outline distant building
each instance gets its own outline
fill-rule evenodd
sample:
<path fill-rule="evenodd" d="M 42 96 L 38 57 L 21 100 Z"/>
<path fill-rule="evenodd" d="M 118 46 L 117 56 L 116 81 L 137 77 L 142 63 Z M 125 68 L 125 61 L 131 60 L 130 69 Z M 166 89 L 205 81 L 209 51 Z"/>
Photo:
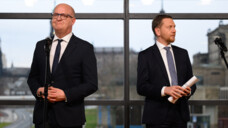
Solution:
<path fill-rule="evenodd" d="M 214 86 L 212 85 L 224 86 L 228 87 L 228 72 L 223 59 L 221 58 L 219 49 L 214 42 L 215 38 L 219 36 L 225 44 L 227 47 L 228 45 L 228 25 L 224 25 L 220 23 L 218 27 L 214 30 L 213 31 L 209 31 L 207 35 L 208 37 L 208 53 L 198 53 L 193 56 L 193 69 L 195 74 L 199 76 L 202 80 L 200 83 L 205 86 L 208 85 Z M 228 54 L 225 53 L 226 59 L 228 59 Z"/>
<path fill-rule="evenodd" d="M 108 98 L 112 99 L 122 99 L 123 97 L 124 91 L 123 93 L 124 85 L 124 48 L 122 47 L 97 47 L 94 49 L 97 61 L 99 84 L 99 89 L 102 90 L 101 92 L 104 98 L 110 97 Z M 130 70 L 130 84 L 135 86 L 136 84 L 136 79 L 137 59 L 137 54 L 135 51 L 131 49 L 129 54 L 129 58 L 130 66 L 129 64 Z M 137 93 L 134 94 L 137 95 Z"/>
<path fill-rule="evenodd" d="M 228 46 L 228 25 L 223 25 L 221 21 L 219 25 L 215 30 L 211 31 L 208 31 L 208 53 L 198 53 L 193 56 L 193 71 L 194 73 L 200 80 L 197 85 L 198 87 L 196 94 L 191 98 L 194 99 L 201 100 L 228 99 L 228 71 L 225 64 L 223 59 L 222 59 L 220 54 L 220 50 L 216 45 L 214 41 L 216 37 L 220 37 L 226 46 Z M 224 124 L 228 124 L 228 113 L 227 106 L 199 106 L 197 110 L 201 110 L 201 114 L 194 114 L 194 110 L 193 113 L 192 118 L 209 118 L 210 126 L 210 128 L 219 128 L 228 127 L 228 125 L 225 126 Z M 228 59 L 228 55 L 226 52 L 225 55 L 226 59 Z M 207 115 L 209 114 L 210 116 Z"/>
<path fill-rule="evenodd" d="M 12 66 L 9 68 L 7 68 L 6 63 L 6 58 L 5 54 L 2 53 L 1 44 L 1 38 L 0 41 L 0 82 L 0 95 L 31 95 L 31 92 L 28 87 L 27 82 L 27 78 L 30 69 L 28 68 L 14 67 L 12 62 Z"/>

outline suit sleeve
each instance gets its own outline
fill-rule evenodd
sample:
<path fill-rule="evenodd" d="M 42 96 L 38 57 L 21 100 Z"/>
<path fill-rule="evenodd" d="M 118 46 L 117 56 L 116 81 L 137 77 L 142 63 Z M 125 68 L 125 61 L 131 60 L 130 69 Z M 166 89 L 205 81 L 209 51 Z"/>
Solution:
<path fill-rule="evenodd" d="M 186 81 L 190 79 L 193 75 L 192 67 L 189 57 L 187 50 L 186 52 L 187 66 L 188 69 L 186 70 L 188 71 L 187 74 L 187 80 Z M 189 99 L 194 93 L 196 89 L 196 84 L 194 84 L 191 88 L 191 95 L 186 97 L 188 98 L 186 99 Z"/>
<path fill-rule="evenodd" d="M 95 92 L 98 88 L 97 68 L 96 58 L 94 52 L 93 47 L 92 45 L 88 45 L 90 46 L 85 48 L 87 49 L 83 50 L 86 52 L 85 55 L 82 60 L 82 82 L 79 86 L 71 88 L 71 89 L 64 90 L 65 94 L 67 98 L 67 103 L 69 103 L 80 100 L 84 99 L 87 96 Z"/>
<path fill-rule="evenodd" d="M 38 51 L 38 42 L 37 44 L 34 52 L 33 59 L 30 71 L 27 82 L 32 93 L 35 97 L 36 99 L 38 98 L 36 94 L 37 92 L 37 90 L 40 86 L 41 88 L 41 83 L 39 82 L 40 80 L 40 74 L 38 73 L 40 73 L 39 69 L 40 71 L 38 64 L 38 57 L 37 59 Z"/>
<path fill-rule="evenodd" d="M 147 63 L 146 56 L 146 55 L 142 53 L 144 52 L 140 52 L 138 56 L 138 60 L 137 77 L 137 93 L 140 95 L 145 96 L 149 98 L 160 100 L 164 98 L 164 97 L 161 96 L 161 91 L 163 86 L 157 85 L 155 85 L 149 82 L 149 77 L 153 77 L 151 76 L 149 76 L 149 68 Z M 155 73 L 154 75 L 156 75 Z"/>

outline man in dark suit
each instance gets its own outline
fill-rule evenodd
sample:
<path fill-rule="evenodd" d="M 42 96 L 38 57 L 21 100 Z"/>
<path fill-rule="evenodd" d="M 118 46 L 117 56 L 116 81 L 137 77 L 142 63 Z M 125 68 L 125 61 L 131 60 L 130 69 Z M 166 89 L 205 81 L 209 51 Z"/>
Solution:
<path fill-rule="evenodd" d="M 188 99 L 195 93 L 196 87 L 194 84 L 191 88 L 187 87 L 186 89 L 180 87 L 193 76 L 192 69 L 188 54 L 186 50 L 170 44 L 175 41 L 175 37 L 176 33 L 175 24 L 172 17 L 168 15 L 159 15 L 154 18 L 152 25 L 152 29 L 156 37 L 156 43 L 152 46 L 145 50 L 140 52 L 138 56 L 138 63 L 137 86 L 137 93 L 145 97 L 144 111 L 143 114 L 142 123 L 146 124 L 146 128 L 187 128 L 187 122 L 190 118 L 190 115 L 188 105 Z M 175 99 L 179 98 L 175 104 L 170 103 L 168 100 L 169 95 Z"/>
<path fill-rule="evenodd" d="M 98 89 L 97 84 L 97 71 L 96 60 L 93 48 L 93 46 L 87 42 L 75 36 L 72 32 L 72 28 L 75 22 L 75 14 L 74 9 L 70 6 L 66 4 L 60 4 L 56 6 L 52 15 L 52 25 L 55 31 L 55 34 L 50 47 L 50 74 L 50 80 L 48 76 L 47 79 L 51 85 L 48 89 L 48 110 L 47 115 L 49 128 L 82 128 L 85 122 L 84 102 L 84 98 L 89 95 L 93 93 Z M 43 103 L 44 105 L 43 99 L 45 79 L 45 51 L 44 49 L 46 41 L 42 40 L 37 43 L 35 50 L 32 64 L 30 73 L 28 79 L 28 84 L 32 92 L 36 99 L 34 111 L 34 116 L 33 120 L 36 128 L 43 128 Z"/>

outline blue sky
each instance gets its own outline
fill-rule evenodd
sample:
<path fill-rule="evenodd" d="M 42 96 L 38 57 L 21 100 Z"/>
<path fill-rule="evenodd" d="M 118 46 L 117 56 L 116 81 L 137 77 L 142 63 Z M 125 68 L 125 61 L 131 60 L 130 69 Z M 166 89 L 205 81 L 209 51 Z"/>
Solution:
<path fill-rule="evenodd" d="M 50 31 L 50 20 L 0 20 L 1 27 L 0 34 L 2 49 L 6 56 L 8 68 L 13 62 L 16 67 L 30 67 L 31 62 L 36 42 L 47 37 Z M 92 43 L 96 47 L 123 47 L 123 20 L 77 20 L 73 30 L 74 34 Z M 208 29 L 214 30 L 219 24 L 219 19 L 217 20 L 175 20 L 177 32 L 176 41 L 173 43 L 188 50 L 191 60 L 193 55 L 199 52 L 207 52 L 207 33 Z M 228 11 L 227 4 L 228 6 L 228 1 L 224 0 L 171 0 L 164 0 L 164 10 L 168 13 L 227 13 Z M 64 2 L 70 4 L 75 8 L 76 13 L 123 13 L 123 4 L 122 0 L 86 0 L 94 2 L 90 5 L 86 5 L 80 0 L 56 0 L 56 4 Z M 130 20 L 130 48 L 136 51 L 142 50 L 154 44 L 153 38 L 154 38 L 151 28 L 151 20 Z M 0 1 L 0 12 L 52 12 L 54 5 L 54 0 L 9 0 L 9 1 Z M 130 12 L 135 13 L 156 13 L 160 11 L 161 7 L 161 0 L 154 0 L 150 5 L 146 5 L 140 0 L 130 0 Z M 228 24 L 228 20 L 223 20 L 223 24 Z"/>

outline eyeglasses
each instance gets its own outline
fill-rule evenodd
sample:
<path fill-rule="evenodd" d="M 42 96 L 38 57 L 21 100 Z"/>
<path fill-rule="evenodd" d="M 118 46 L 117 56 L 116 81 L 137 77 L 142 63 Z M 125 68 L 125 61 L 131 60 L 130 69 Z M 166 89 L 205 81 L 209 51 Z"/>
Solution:
<path fill-rule="evenodd" d="M 69 17 L 72 18 L 74 17 L 72 16 L 71 15 L 62 13 L 63 14 L 57 13 L 53 13 L 52 16 L 53 19 L 57 19 L 60 15 L 60 18 L 64 20 Z"/>

